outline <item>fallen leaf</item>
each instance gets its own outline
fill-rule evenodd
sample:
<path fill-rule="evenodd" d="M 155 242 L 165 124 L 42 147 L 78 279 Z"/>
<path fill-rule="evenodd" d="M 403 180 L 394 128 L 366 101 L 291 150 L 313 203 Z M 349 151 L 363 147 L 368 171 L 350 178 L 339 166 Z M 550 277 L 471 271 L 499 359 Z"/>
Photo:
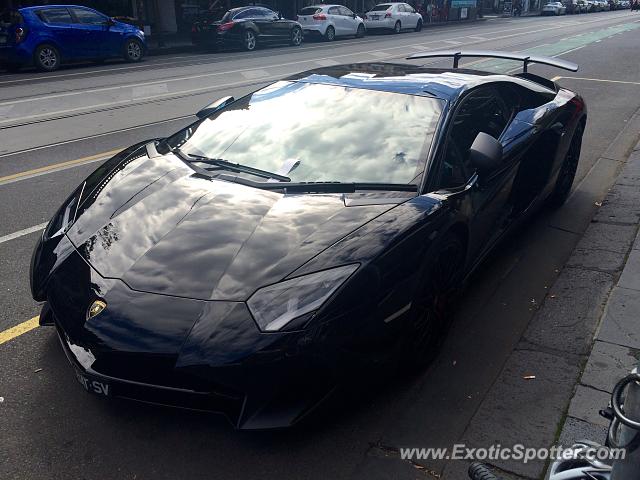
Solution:
<path fill-rule="evenodd" d="M 38 369 L 34 370 L 34 373 L 37 373 L 43 370 L 42 368 L 36 368 Z"/>
<path fill-rule="evenodd" d="M 602 202 L 595 202 L 595 205 L 599 207 L 602 206 Z"/>

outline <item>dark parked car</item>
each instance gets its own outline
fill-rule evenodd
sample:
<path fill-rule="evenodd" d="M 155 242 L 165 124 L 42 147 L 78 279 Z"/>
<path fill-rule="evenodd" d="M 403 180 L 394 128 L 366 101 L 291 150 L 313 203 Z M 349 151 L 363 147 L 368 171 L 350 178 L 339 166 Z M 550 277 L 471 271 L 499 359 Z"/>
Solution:
<path fill-rule="evenodd" d="M 145 40 L 144 33 L 134 26 L 120 22 L 92 9 L 83 6 L 49 5 L 43 6 L 22 8 L 16 11 L 7 11 L 0 20 L 0 63 L 13 70 L 22 66 L 35 65 L 39 70 L 52 71 L 60 67 L 60 63 L 91 59 L 99 60 L 118 57 L 134 63 L 141 60 L 145 52 Z"/>
<path fill-rule="evenodd" d="M 31 260 L 31 288 L 34 299 L 44 302 L 40 323 L 53 326 L 83 388 L 96 394 L 224 413 L 238 429 L 281 427 L 297 422 L 341 383 L 367 371 L 379 372 L 382 365 L 424 366 L 434 357 L 450 322 L 449 312 L 462 283 L 506 234 L 544 204 L 560 206 L 569 194 L 578 164 L 587 111 L 582 97 L 532 73 L 504 75 L 465 69 L 440 69 L 402 64 L 367 63 L 316 69 L 270 85 L 236 100 L 228 96 L 200 111 L 198 121 L 168 138 L 151 140 L 129 147 L 99 167 L 71 194 L 47 226 Z M 578 67 L 562 60 L 483 51 L 486 56 L 536 62 L 574 70 Z M 424 55 L 454 55 L 447 51 Z"/>
<path fill-rule="evenodd" d="M 265 7 L 259 6 L 250 6 L 235 8 L 220 14 L 212 13 L 193 24 L 191 36 L 193 44 L 201 47 L 219 49 L 236 46 L 251 51 L 261 44 L 289 44 L 297 47 L 302 43 L 303 37 L 302 27 L 296 21 L 285 19 L 279 14 Z"/>

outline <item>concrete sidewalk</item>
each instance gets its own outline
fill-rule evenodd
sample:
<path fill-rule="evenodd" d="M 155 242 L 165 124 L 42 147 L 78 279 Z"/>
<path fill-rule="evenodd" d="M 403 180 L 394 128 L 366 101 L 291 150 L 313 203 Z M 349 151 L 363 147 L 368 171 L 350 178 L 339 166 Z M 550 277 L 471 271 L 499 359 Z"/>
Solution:
<path fill-rule="evenodd" d="M 577 440 L 588 439 L 604 444 L 608 422 L 597 413 L 607 406 L 613 385 L 637 364 L 640 356 L 640 239 L 638 232 L 640 221 L 640 142 L 630 156 L 614 143 L 604 156 L 621 167 L 621 171 L 575 249 L 506 363 L 500 376 L 486 396 L 459 442 L 469 447 L 487 447 L 497 444 L 507 448 L 521 443 L 526 447 L 540 448 L 555 445 L 569 447 Z M 487 462 L 498 476 L 506 480 L 543 478 L 548 465 L 546 461 L 496 460 Z M 441 478 L 453 480 L 465 479 L 469 461 L 448 461 Z"/>
<path fill-rule="evenodd" d="M 596 225 L 603 225 L 615 237 L 619 232 L 626 240 L 630 233 L 635 234 L 634 243 L 630 247 L 627 242 L 611 243 L 607 241 L 599 241 L 602 248 L 599 258 L 590 260 L 593 266 L 606 271 L 619 271 L 619 266 L 624 265 L 605 307 L 593 346 L 580 380 L 574 392 L 557 445 L 567 447 L 576 441 L 586 438 L 604 444 L 609 422 L 598 414 L 599 409 L 605 408 L 609 401 L 611 392 L 616 382 L 638 364 L 640 356 L 640 237 L 637 233 L 640 220 L 640 143 L 629 158 L 623 171 L 608 195 L 594 220 Z"/>

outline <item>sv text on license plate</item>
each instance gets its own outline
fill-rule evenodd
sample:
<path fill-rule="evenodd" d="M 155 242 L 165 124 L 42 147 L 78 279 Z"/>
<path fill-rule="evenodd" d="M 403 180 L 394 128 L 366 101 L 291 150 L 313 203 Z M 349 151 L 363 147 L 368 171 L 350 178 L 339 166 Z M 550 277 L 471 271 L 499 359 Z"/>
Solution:
<path fill-rule="evenodd" d="M 78 381 L 88 392 L 100 395 L 109 396 L 110 386 L 108 383 L 103 382 L 96 380 L 91 379 L 80 373 L 76 371 L 76 377 Z"/>

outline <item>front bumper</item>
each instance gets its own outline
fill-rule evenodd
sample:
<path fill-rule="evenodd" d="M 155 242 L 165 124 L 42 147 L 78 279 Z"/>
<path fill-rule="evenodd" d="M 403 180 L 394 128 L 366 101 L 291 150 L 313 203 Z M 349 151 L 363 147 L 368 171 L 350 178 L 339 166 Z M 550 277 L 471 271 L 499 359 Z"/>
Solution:
<path fill-rule="evenodd" d="M 338 361 L 337 349 L 327 348 L 314 330 L 267 334 L 259 332 L 244 302 L 211 302 L 133 291 L 121 281 L 100 277 L 73 248 L 56 266 L 44 282 L 31 280 L 38 291 L 47 292 L 40 322 L 44 325 L 55 325 L 64 351 L 85 389 L 92 393 L 156 404 L 223 414 L 237 429 L 262 429 L 287 427 L 297 422 L 326 397 L 337 383 Z M 98 297 L 108 304 L 104 311 L 94 318 L 87 318 L 87 308 Z M 36 278 L 44 261 L 41 255 L 34 255 L 34 270 Z"/>

